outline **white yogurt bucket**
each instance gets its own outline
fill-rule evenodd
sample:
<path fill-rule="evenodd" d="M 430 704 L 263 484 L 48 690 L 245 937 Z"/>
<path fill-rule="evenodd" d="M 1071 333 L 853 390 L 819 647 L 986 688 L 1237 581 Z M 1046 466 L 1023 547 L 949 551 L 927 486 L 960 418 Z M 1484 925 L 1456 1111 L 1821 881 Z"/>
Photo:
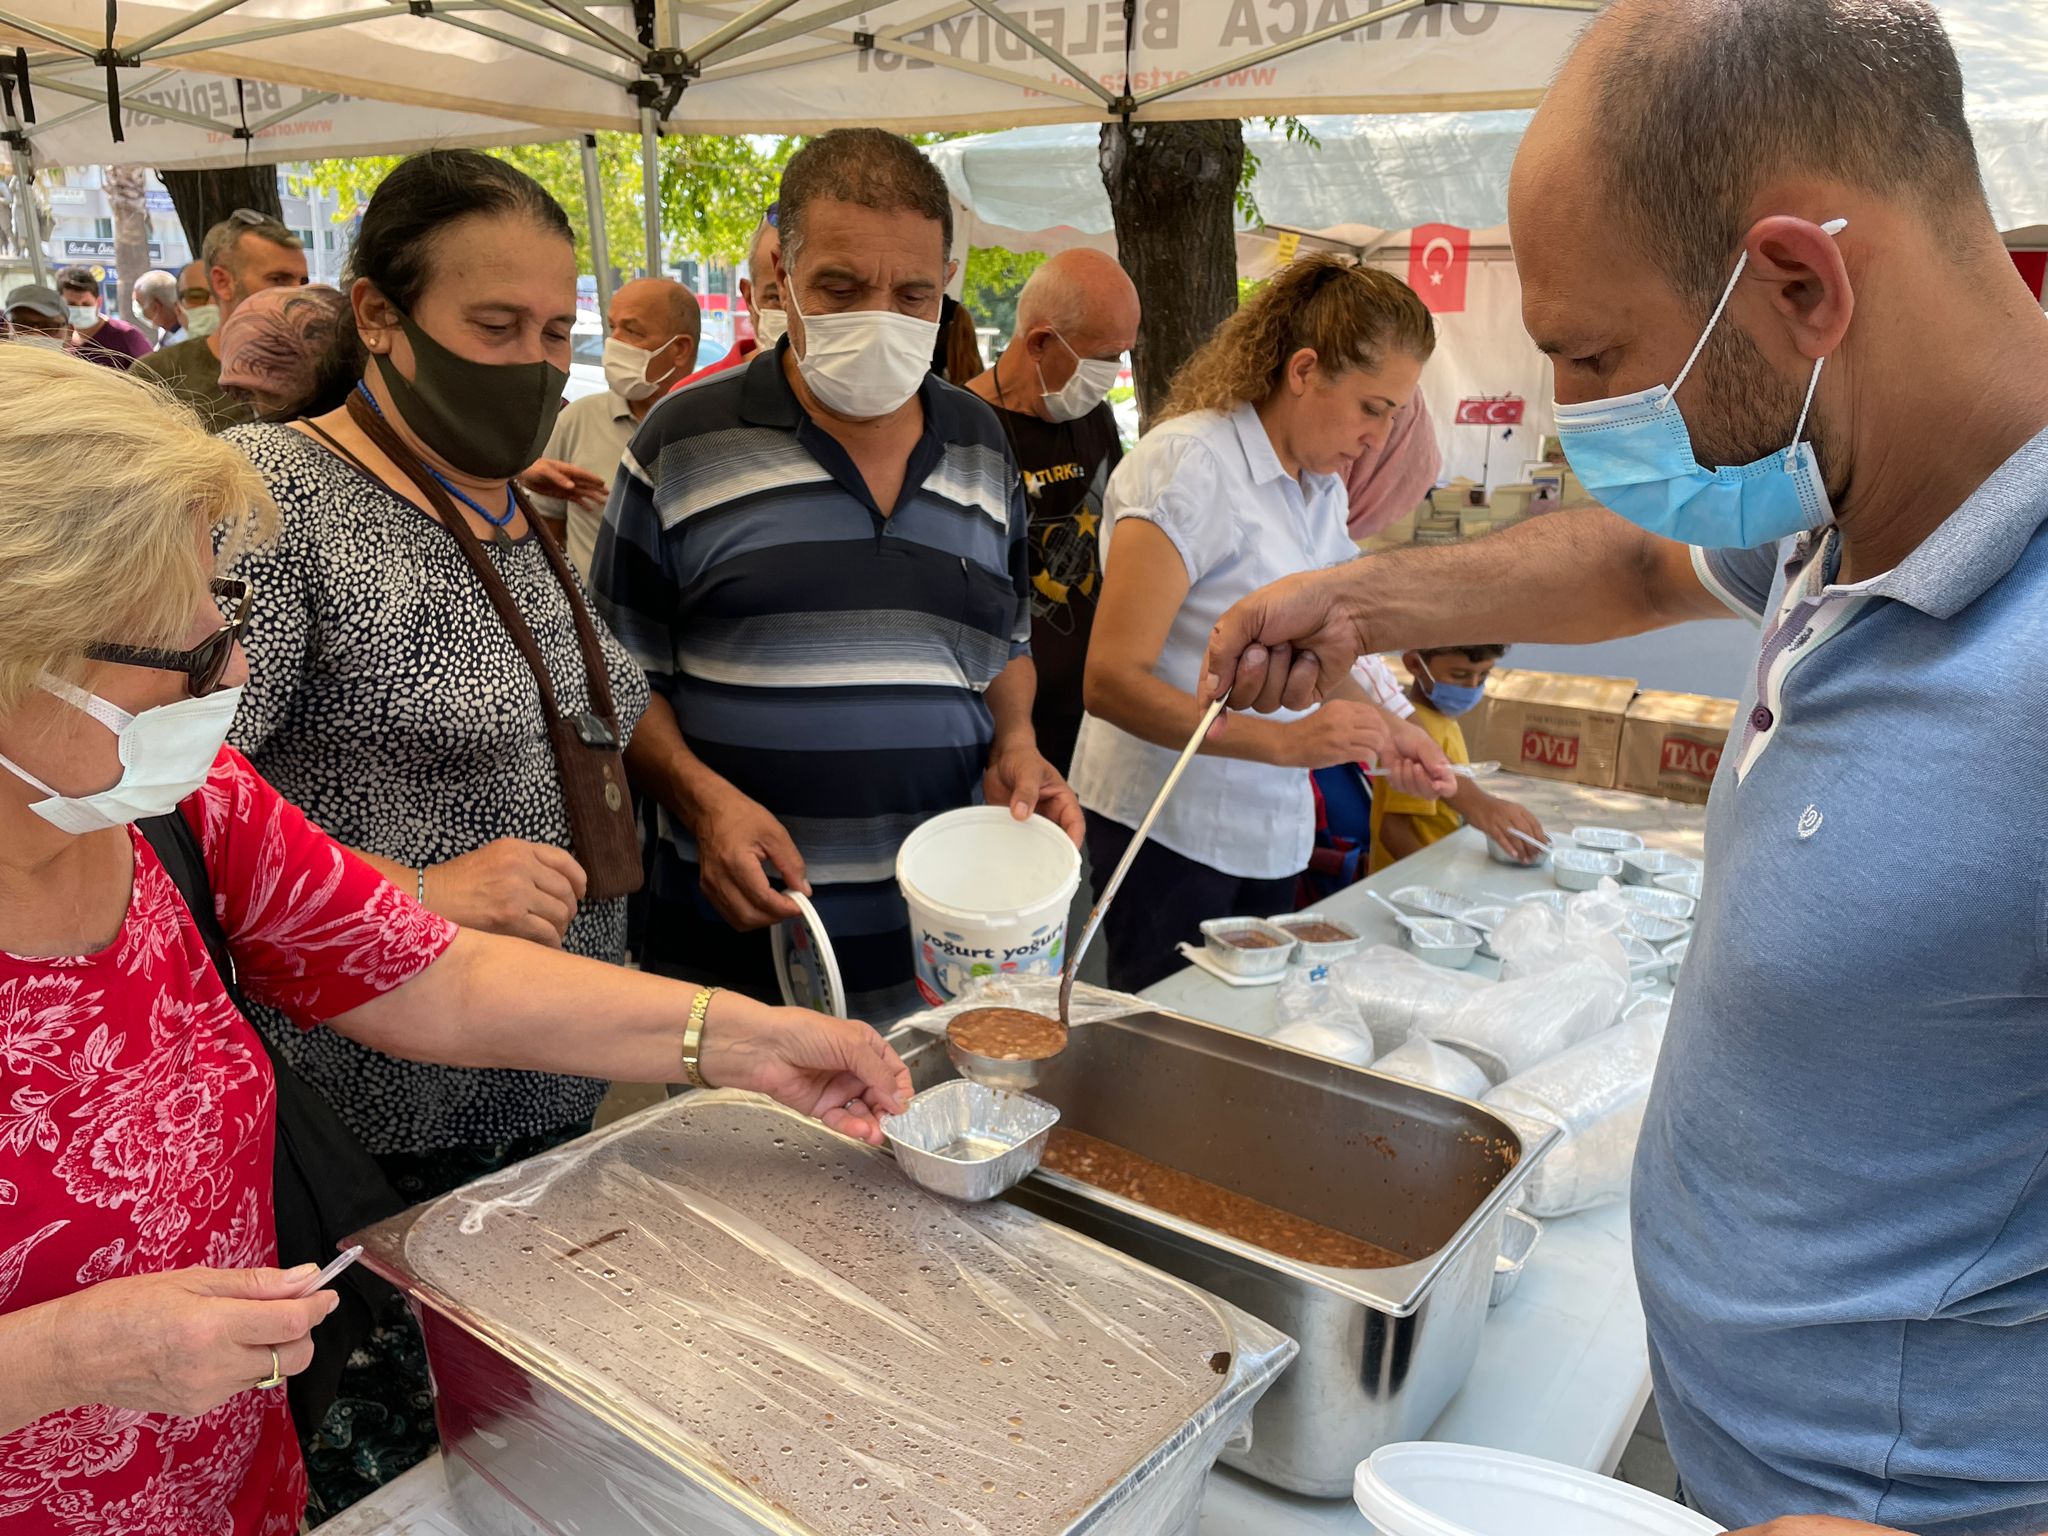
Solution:
<path fill-rule="evenodd" d="M 1531 1457 L 1476 1446 L 1411 1441 L 1383 1447 L 1357 1469 L 1353 1498 L 1376 1536 L 1711 1536 L 1723 1528 L 1701 1515 L 1616 1480 Z"/>
<path fill-rule="evenodd" d="M 1064 832 L 1040 815 L 1018 823 L 1005 807 L 976 806 L 942 814 L 920 825 L 901 845 L 896 866 L 897 882 L 908 906 L 919 992 L 934 1007 L 955 998 L 975 977 L 996 973 L 1058 975 L 1064 961 L 1067 915 L 1080 878 L 1080 854 Z"/>

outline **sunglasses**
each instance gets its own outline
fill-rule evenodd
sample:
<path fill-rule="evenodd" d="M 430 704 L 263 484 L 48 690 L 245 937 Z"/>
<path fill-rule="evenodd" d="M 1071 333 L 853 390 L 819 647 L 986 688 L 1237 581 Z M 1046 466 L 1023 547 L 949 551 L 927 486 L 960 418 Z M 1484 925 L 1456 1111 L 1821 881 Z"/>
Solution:
<path fill-rule="evenodd" d="M 202 697 L 217 690 L 232 658 L 234 648 L 249 626 L 253 605 L 253 592 L 248 582 L 215 578 L 209 583 L 213 597 L 233 602 L 233 614 L 220 629 L 195 646 L 185 650 L 142 648 L 100 643 L 89 646 L 84 654 L 92 660 L 184 673 L 189 697 Z"/>

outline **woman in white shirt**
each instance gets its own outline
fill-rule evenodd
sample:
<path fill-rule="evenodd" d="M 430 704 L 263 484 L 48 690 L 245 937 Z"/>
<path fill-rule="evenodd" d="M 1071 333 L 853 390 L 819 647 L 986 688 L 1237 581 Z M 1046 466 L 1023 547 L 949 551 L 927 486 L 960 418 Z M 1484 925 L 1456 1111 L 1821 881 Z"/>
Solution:
<path fill-rule="evenodd" d="M 1101 540 L 1105 577 L 1087 663 L 1084 720 L 1069 777 L 1087 813 L 1090 858 L 1099 891 L 1201 714 L 1199 673 L 1210 628 L 1231 604 L 1274 579 L 1355 558 L 1342 471 L 1356 456 L 1382 446 L 1395 412 L 1410 402 L 1435 339 L 1430 314 L 1411 290 L 1389 275 L 1321 255 L 1303 258 L 1269 280 L 1177 373 L 1164 418 L 1121 463 L 1109 482 Z M 1204 748 L 1165 807 L 1105 924 L 1111 986 L 1136 991 L 1176 969 L 1175 942 L 1195 939 L 1202 919 L 1284 912 L 1311 851 L 1314 813 L 1308 772 L 1346 762 L 1378 762 L 1415 794 L 1449 793 L 1457 783 L 1431 740 L 1369 698 L 1399 695 L 1383 678 L 1362 678 L 1359 689 L 1305 714 L 1236 718 Z"/>

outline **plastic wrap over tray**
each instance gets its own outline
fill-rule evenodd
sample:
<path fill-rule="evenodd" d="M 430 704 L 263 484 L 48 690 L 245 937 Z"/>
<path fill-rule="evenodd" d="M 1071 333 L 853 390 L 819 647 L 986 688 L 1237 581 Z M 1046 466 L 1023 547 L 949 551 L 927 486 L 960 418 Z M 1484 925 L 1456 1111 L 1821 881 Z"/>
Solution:
<path fill-rule="evenodd" d="M 459 1486 L 488 1503 L 497 1530 L 583 1536 L 962 1532 L 980 1536 L 1193 1534 L 1207 1470 L 1296 1351 L 1287 1336 L 1202 1292 L 1011 1204 L 963 1207 L 918 1190 L 885 1155 L 748 1094 L 690 1094 L 393 1219 L 369 1234 L 371 1262 L 408 1292 L 426 1333 L 442 1434 Z"/>

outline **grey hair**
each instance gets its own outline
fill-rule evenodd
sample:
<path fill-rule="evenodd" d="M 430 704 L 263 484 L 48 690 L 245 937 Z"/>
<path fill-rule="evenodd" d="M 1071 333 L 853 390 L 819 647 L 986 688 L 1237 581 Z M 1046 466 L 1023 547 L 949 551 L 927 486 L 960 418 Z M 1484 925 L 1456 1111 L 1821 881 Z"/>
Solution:
<path fill-rule="evenodd" d="M 208 270 L 218 267 L 236 270 L 232 257 L 239 240 L 247 234 L 287 249 L 298 250 L 303 248 L 302 242 L 290 228 L 278 220 L 266 218 L 259 224 L 231 217 L 217 223 L 208 229 L 204 237 L 200 258 Z"/>
<path fill-rule="evenodd" d="M 1693 300 L 1710 303 L 1725 283 L 1763 184 L 1779 175 L 1823 175 L 1871 192 L 1910 198 L 1935 215 L 1984 200 L 1957 60 L 1933 5 L 1924 0 L 1667 0 L 1612 8 L 1589 29 L 1595 125 L 1614 203 L 1644 256 Z"/>
<path fill-rule="evenodd" d="M 1015 332 L 1020 335 L 1035 324 L 1048 324 L 1063 335 L 1080 329 L 1086 312 L 1086 296 L 1081 285 L 1067 269 L 1047 262 L 1029 277 L 1020 292 L 1016 307 Z"/>
<path fill-rule="evenodd" d="M 931 161 L 906 139 L 880 129 L 863 127 L 832 130 L 810 141 L 792 157 L 782 173 L 778 197 L 778 228 L 786 259 L 793 258 L 801 244 L 803 212 L 817 198 L 835 199 L 883 212 L 909 211 L 940 223 L 945 253 L 951 255 L 953 236 L 952 204 L 944 178 Z"/>
<path fill-rule="evenodd" d="M 179 287 L 177 279 L 171 272 L 161 269 L 154 269 L 145 273 L 136 281 L 133 291 L 133 296 L 137 304 L 154 301 L 170 307 L 178 303 Z"/>

